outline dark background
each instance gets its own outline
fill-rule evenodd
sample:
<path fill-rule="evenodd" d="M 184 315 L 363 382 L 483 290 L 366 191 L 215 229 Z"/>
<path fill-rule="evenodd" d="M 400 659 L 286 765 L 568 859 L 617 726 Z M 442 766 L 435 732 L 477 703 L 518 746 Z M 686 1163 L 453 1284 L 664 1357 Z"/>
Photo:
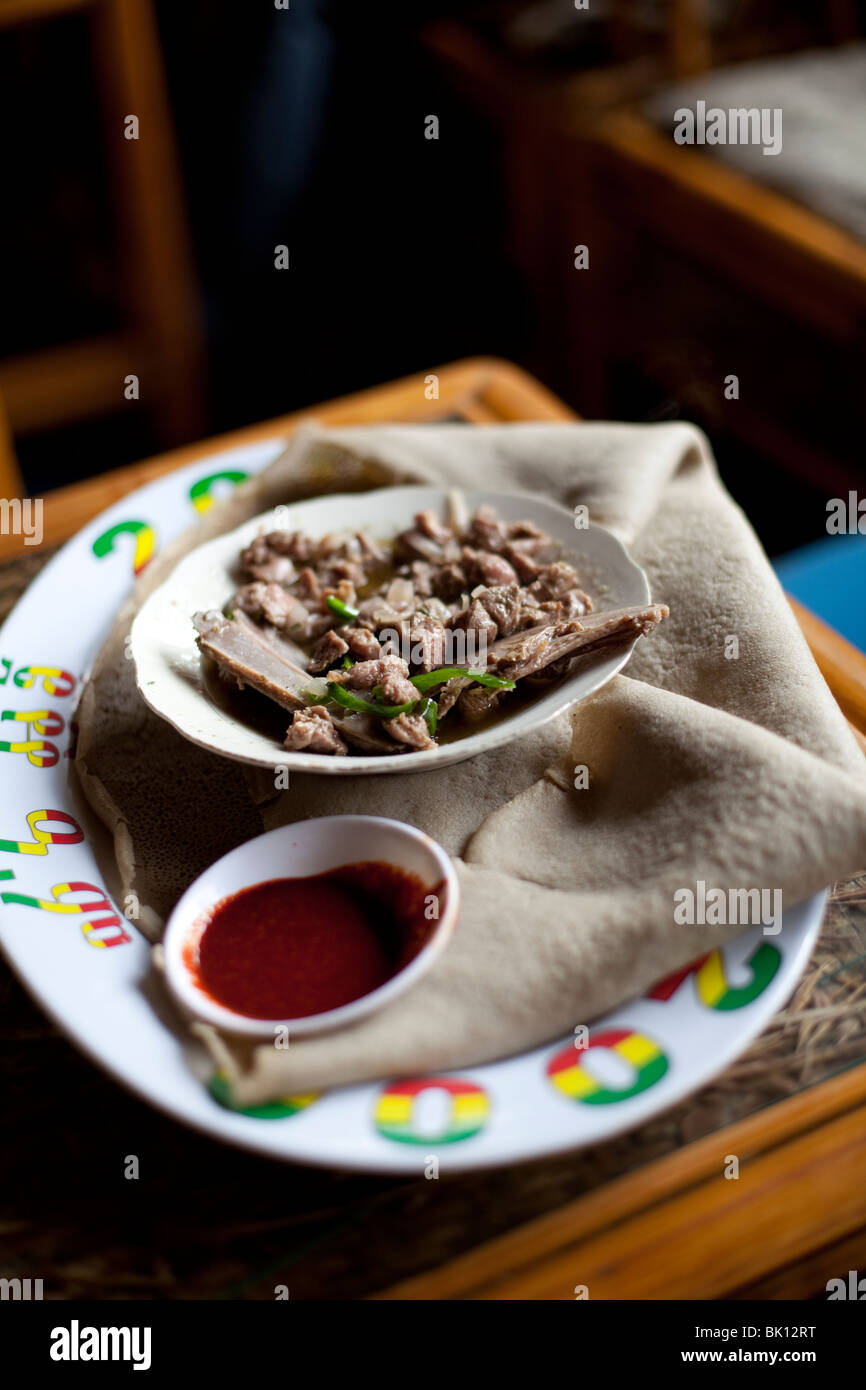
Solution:
<path fill-rule="evenodd" d="M 597 111 L 621 104 L 651 89 L 665 78 L 672 5 L 592 5 L 583 15 L 567 0 L 515 0 L 500 4 L 380 3 L 292 0 L 289 13 L 237 0 L 160 0 L 157 11 L 194 257 L 195 286 L 204 321 L 207 377 L 197 434 L 214 433 L 475 353 L 507 356 L 535 372 L 582 414 L 636 420 L 694 418 L 709 431 L 727 484 L 749 512 L 771 554 L 824 535 L 826 498 L 862 480 L 860 345 L 787 311 L 778 285 L 767 301 L 749 274 L 640 230 L 639 199 L 611 198 L 608 168 L 591 149 Z M 0 227 L 3 298 L 0 357 L 21 354 L 119 325 L 126 267 L 115 237 L 104 124 L 87 23 L 72 16 L 0 33 L 0 106 L 4 135 L 7 214 Z M 26 484 L 35 494 L 184 442 L 195 432 L 169 436 L 147 412 L 120 403 L 115 413 L 15 433 Z M 835 40 L 814 4 L 748 5 L 721 0 L 729 16 L 718 53 L 779 54 Z M 571 246 L 585 239 L 593 229 L 592 289 L 571 268 Z M 574 119 L 567 138 L 554 97 L 574 81 Z M 722 401 L 725 373 L 739 373 L 746 407 Z M 579 84 L 608 74 L 615 94 L 599 102 Z M 291 270 L 274 270 L 274 246 L 290 247 Z M 439 116 L 440 139 L 424 139 L 425 116 Z M 747 273 L 751 253 L 745 236 L 740 259 Z"/>

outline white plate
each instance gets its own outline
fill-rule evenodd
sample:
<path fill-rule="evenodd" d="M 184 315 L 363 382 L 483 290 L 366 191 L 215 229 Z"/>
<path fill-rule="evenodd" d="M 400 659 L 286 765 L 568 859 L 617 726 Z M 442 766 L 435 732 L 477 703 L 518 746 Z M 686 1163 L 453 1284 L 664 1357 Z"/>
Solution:
<path fill-rule="evenodd" d="M 268 512 L 201 546 L 183 558 L 163 585 L 148 598 L 132 626 L 131 645 L 139 688 L 149 706 L 190 741 L 236 760 L 271 770 L 277 765 L 328 776 L 416 772 L 455 763 L 524 736 L 603 686 L 626 665 L 638 638 L 586 656 L 551 690 L 491 727 L 431 750 L 402 755 L 351 755 L 336 757 L 284 751 L 274 739 L 237 720 L 213 702 L 206 688 L 192 617 L 198 611 L 220 610 L 238 590 L 237 566 L 240 553 L 257 536 L 277 529 L 302 531 L 317 539 L 333 531 L 364 528 L 378 542 L 388 541 L 411 525 L 415 513 L 428 509 L 444 519 L 448 494 L 440 488 L 401 487 L 379 489 L 363 494 L 325 496 Z M 575 566 L 597 609 L 645 605 L 650 599 L 647 577 L 616 537 L 598 524 L 577 530 L 572 512 L 542 497 L 477 491 L 463 493 L 470 512 L 487 503 L 508 523 L 526 519 L 536 522 L 562 547 L 563 558 Z"/>
<path fill-rule="evenodd" d="M 351 1086 L 320 1097 L 289 1098 L 266 1119 L 227 1110 L 207 1090 L 213 1069 L 202 1051 L 185 1038 L 152 982 L 148 945 L 106 895 L 88 822 L 68 776 L 69 719 L 77 698 L 70 680 L 47 670 L 83 675 L 95 657 L 132 582 L 132 561 L 179 534 L 214 492 L 267 465 L 284 447 L 276 440 L 202 460 L 130 495 L 84 529 L 38 576 L 0 632 L 0 732 L 7 744 L 50 744 L 20 752 L 0 750 L 0 943 L 16 971 L 49 1014 L 94 1061 L 146 1100 L 221 1140 L 286 1160 L 381 1172 L 423 1172 L 430 1154 L 438 1155 L 441 1173 L 514 1162 L 596 1143 L 647 1120 L 712 1078 L 741 1053 L 791 994 L 818 933 L 826 894 L 819 895 L 786 914 L 783 932 L 770 939 L 754 929 L 713 957 L 701 974 L 688 974 L 667 998 L 644 998 L 616 1010 L 592 1027 L 589 1051 L 577 1055 L 568 1036 L 518 1058 L 418 1081 Z M 601 1084 L 578 1100 L 561 1087 L 578 1081 L 574 1059 Z M 42 844 L 28 826 L 28 815 L 40 833 L 74 837 Z M 48 811 L 73 819 L 45 822 L 37 813 Z M 7 713 L 30 715 L 30 724 L 12 721 Z"/>

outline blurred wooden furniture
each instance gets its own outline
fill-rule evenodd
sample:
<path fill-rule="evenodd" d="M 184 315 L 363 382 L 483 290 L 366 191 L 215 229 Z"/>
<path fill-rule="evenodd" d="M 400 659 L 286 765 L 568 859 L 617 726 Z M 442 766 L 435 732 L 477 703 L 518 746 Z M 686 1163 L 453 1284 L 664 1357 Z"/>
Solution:
<path fill-rule="evenodd" d="M 292 1168 L 219 1144 L 180 1126 L 118 1086 L 58 1034 L 0 961 L 7 1085 L 0 1089 L 0 1127 L 11 1139 L 0 1151 L 0 1223 L 5 1223 L 4 1274 L 45 1277 L 45 1298 L 273 1299 L 275 1283 L 288 1283 L 291 1299 L 573 1299 L 575 1284 L 588 1284 L 591 1299 L 752 1297 L 762 1299 L 825 1297 L 826 1279 L 866 1266 L 866 1030 L 850 1031 L 866 1011 L 866 880 L 838 886 L 804 982 L 805 1003 L 792 1002 L 758 1041 L 714 1082 L 646 1125 L 605 1144 L 496 1171 L 460 1174 L 437 1181 Z M 307 419 L 336 424 L 460 420 L 481 425 L 519 420 L 574 421 L 569 408 L 521 370 L 497 359 L 476 359 L 446 366 L 176 451 L 45 497 L 46 545 L 29 551 L 18 538 L 0 538 L 0 622 L 54 547 L 127 491 L 176 468 L 241 444 L 288 436 Z M 797 612 L 820 667 L 850 720 L 866 731 L 866 658 L 801 609 Z M 827 1035 L 828 1011 L 805 986 L 828 968 L 846 981 L 840 1033 Z M 142 1179 L 129 1185 L 120 1176 L 132 1134 Z M 741 1159 L 736 1185 L 720 1178 L 728 1153 Z M 430 374 L 438 379 L 438 398 L 426 398 Z M 816 1028 L 823 1041 L 817 1052 L 807 1041 Z M 64 1162 L 56 1163 L 58 1135 L 64 1136 Z M 178 1183 L 177 1173 L 196 1173 L 196 1183 Z"/>
<path fill-rule="evenodd" d="M 824 480 L 830 488 L 852 485 L 856 464 L 840 469 L 837 448 L 805 433 L 792 414 L 783 419 L 777 410 L 745 392 L 735 411 L 726 410 L 720 389 L 714 400 L 690 398 L 688 373 L 666 365 L 646 340 L 672 329 L 669 323 L 658 324 L 658 303 L 650 296 L 644 324 L 630 322 L 638 273 L 627 269 L 649 259 L 648 248 L 661 247 L 668 262 L 696 268 L 710 282 L 729 286 L 778 315 L 780 322 L 816 335 L 850 367 L 853 381 L 866 365 L 866 245 L 853 234 L 807 206 L 692 147 L 679 146 L 640 112 L 634 100 L 625 100 L 601 115 L 588 134 L 594 153 L 594 185 L 600 228 L 612 230 L 600 266 L 606 282 L 594 291 L 607 310 L 601 321 L 597 352 L 609 360 L 624 352 L 622 339 L 630 336 L 636 358 L 652 359 L 652 372 L 668 377 L 663 384 L 692 412 L 701 407 L 710 412 L 707 423 L 721 428 L 723 418 L 745 442 L 812 484 Z M 671 76 L 688 77 L 751 54 L 747 46 L 715 49 L 701 0 L 674 0 L 680 28 L 671 30 Z M 838 0 L 825 11 L 825 40 L 836 46 L 858 36 L 858 13 L 849 0 Z M 686 358 L 702 333 L 695 323 L 693 338 L 686 326 L 680 351 Z M 615 344 L 609 325 L 616 321 L 621 341 Z M 784 64 L 784 52 L 762 54 Z"/>
<path fill-rule="evenodd" d="M 9 499 L 23 496 L 23 481 L 19 469 L 10 427 L 2 396 L 0 394 L 0 498 Z"/>
<path fill-rule="evenodd" d="M 507 247 L 527 286 L 531 367 L 590 417 L 619 415 L 623 395 L 655 405 L 659 397 L 809 485 L 844 490 L 862 475 L 851 442 L 866 424 L 855 386 L 866 368 L 866 246 L 834 223 L 694 149 L 678 146 L 640 113 L 641 100 L 660 85 L 716 66 L 800 49 L 811 42 L 838 44 L 858 34 L 856 5 L 840 0 L 805 17 L 779 4 L 734 4 L 725 30 L 710 30 L 703 0 L 669 0 L 661 11 L 669 23 L 647 40 L 632 0 L 619 0 L 612 8 L 612 62 L 583 70 L 524 64 L 464 22 L 444 21 L 425 30 L 425 46 L 463 103 L 494 131 L 502 156 Z M 747 363 L 755 323 L 788 354 L 768 369 L 762 343 Z M 739 369 L 748 385 L 734 407 L 723 396 L 724 376 Z M 814 418 L 796 368 L 812 373 Z M 589 270 L 576 270 L 573 247 L 589 247 Z M 820 401 L 837 434 L 822 428 Z"/>
<path fill-rule="evenodd" d="M 554 419 L 572 418 L 561 402 L 541 385 L 512 364 L 495 359 L 477 358 L 431 370 L 438 378 L 438 397 L 427 400 L 428 374 L 420 374 L 269 421 L 241 429 L 47 493 L 44 499 L 44 545 L 59 545 L 77 532 L 86 522 L 132 490 L 183 465 L 217 451 L 270 438 L 286 437 L 308 419 L 329 424 L 369 423 L 386 418 L 420 422 L 452 417 L 478 424 L 521 419 Z M 0 563 L 19 554 L 23 547 L 18 537 L 0 537 Z"/>
<path fill-rule="evenodd" d="M 125 328 L 121 332 L 0 360 L 0 388 L 15 432 L 30 432 L 142 407 L 151 414 L 160 437 L 168 444 L 198 435 L 203 427 L 203 339 L 182 187 L 152 0 L 0 0 L 0 31 L 79 12 L 89 24 L 92 38 L 94 80 L 101 102 L 115 206 L 117 247 L 125 288 Z M 127 376 L 139 377 L 138 405 L 124 395 Z M 125 138 L 125 118 L 138 117 L 138 139 Z"/>

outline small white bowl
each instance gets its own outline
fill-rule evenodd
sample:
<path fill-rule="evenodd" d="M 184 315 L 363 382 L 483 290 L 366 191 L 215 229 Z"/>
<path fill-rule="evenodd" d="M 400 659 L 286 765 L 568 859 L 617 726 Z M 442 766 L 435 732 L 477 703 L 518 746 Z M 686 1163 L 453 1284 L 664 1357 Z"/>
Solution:
<path fill-rule="evenodd" d="M 234 1034 L 274 1038 L 277 1028 L 287 1028 L 290 1036 L 333 1030 L 353 1023 L 385 1005 L 416 983 L 444 949 L 456 925 L 460 888 L 451 860 L 438 844 L 418 829 L 390 819 L 358 815 L 314 818 L 276 829 L 238 847 L 211 865 L 181 897 L 169 919 L 163 942 L 166 983 L 183 1012 Z M 431 893 L 444 880 L 445 890 L 440 895 L 440 915 L 427 943 L 404 968 L 375 990 L 338 1008 L 300 1018 L 261 1019 L 244 1016 L 216 1002 L 201 988 L 185 957 L 202 934 L 203 918 L 217 903 L 251 886 L 278 879 L 309 877 L 350 863 L 384 862 L 417 877 Z"/>

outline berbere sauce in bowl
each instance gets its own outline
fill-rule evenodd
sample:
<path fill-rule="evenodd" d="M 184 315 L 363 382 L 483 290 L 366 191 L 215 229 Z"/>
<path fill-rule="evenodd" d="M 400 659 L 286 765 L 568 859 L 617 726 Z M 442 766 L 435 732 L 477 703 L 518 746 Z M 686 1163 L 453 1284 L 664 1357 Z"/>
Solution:
<path fill-rule="evenodd" d="M 171 916 L 164 939 L 166 980 L 183 1011 L 230 1032 L 275 1037 L 281 1025 L 297 1035 L 346 1026 L 385 1004 L 416 982 L 446 945 L 457 917 L 458 883 L 449 857 L 426 834 L 399 822 L 363 815 L 312 819 L 274 830 L 234 850 L 210 867 L 184 894 Z"/>

